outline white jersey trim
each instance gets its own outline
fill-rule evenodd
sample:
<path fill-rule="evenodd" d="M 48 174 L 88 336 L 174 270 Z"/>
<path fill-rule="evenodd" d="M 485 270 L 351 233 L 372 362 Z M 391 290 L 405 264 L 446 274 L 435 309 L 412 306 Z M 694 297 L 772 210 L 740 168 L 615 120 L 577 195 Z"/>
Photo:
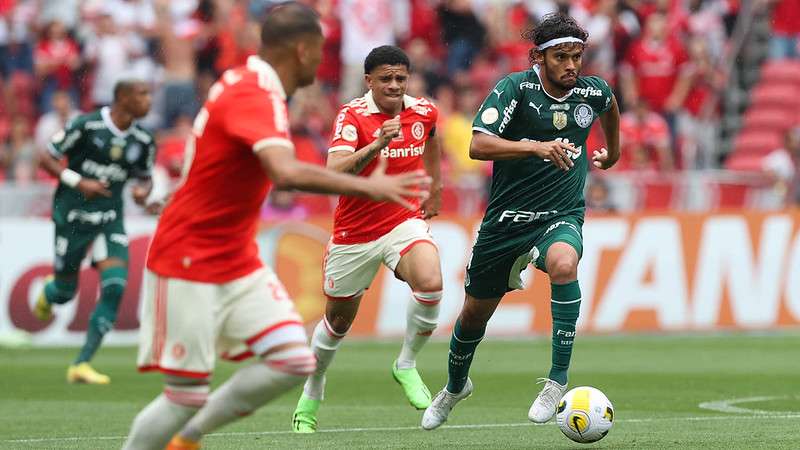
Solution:
<path fill-rule="evenodd" d="M 499 137 L 495 133 L 487 129 L 480 127 L 472 127 L 472 130 L 475 131 L 482 132 L 480 133 L 487 134 L 492 136 Z"/>
<path fill-rule="evenodd" d="M 356 151 L 355 147 L 347 145 L 337 145 L 339 146 L 335 146 L 328 149 L 328 153 L 331 153 L 339 151 L 343 151 L 354 152 Z"/>
<path fill-rule="evenodd" d="M 294 145 L 291 140 L 285 138 L 277 137 L 268 137 L 270 138 L 265 138 L 258 141 L 253 145 L 253 151 L 256 153 L 264 149 L 264 148 L 273 146 L 286 147 L 293 150 L 294 149 Z"/>

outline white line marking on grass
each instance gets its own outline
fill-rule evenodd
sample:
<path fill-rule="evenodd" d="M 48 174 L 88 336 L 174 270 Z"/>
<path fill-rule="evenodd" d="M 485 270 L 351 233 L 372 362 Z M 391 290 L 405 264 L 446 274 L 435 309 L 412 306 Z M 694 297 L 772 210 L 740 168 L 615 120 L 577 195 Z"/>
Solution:
<path fill-rule="evenodd" d="M 790 398 L 790 396 L 758 396 L 754 397 L 738 398 L 724 400 L 704 402 L 698 405 L 700 408 L 710 410 L 726 413 L 760 415 L 766 415 L 775 414 L 779 415 L 796 414 L 800 413 L 797 411 L 774 411 L 740 407 L 735 405 L 745 403 L 762 402 L 774 400 L 782 400 Z"/>
<path fill-rule="evenodd" d="M 777 419 L 800 419 L 800 413 L 790 413 L 788 414 L 763 414 L 747 416 L 700 416 L 664 417 L 633 419 L 619 419 L 614 423 L 641 423 L 679 421 L 701 421 L 734 420 L 741 419 L 746 420 Z M 35 438 L 19 439 L 10 439 L 0 440 L 3 443 L 31 443 L 54 442 L 99 441 L 123 441 L 127 436 L 77 436 L 75 437 Z M 443 425 L 441 429 L 485 429 L 498 428 L 554 426 L 554 422 L 540 425 L 529 422 L 520 422 L 518 423 L 472 424 L 454 425 Z M 423 431 L 419 426 L 405 426 L 403 427 L 382 427 L 346 428 L 319 430 L 318 433 L 382 432 L 395 431 L 411 431 L 416 430 Z M 209 434 L 204 438 L 247 436 L 283 435 L 296 434 L 292 431 L 283 430 L 279 431 L 227 432 Z"/>

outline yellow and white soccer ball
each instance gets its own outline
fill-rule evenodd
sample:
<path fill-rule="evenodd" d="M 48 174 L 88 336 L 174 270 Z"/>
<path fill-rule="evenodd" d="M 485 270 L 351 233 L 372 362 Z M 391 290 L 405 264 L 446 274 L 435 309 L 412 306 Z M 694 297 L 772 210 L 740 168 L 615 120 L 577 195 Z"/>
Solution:
<path fill-rule="evenodd" d="M 573 441 L 581 443 L 590 443 L 595 442 L 605 437 L 613 425 L 614 415 L 613 406 L 604 393 L 594 387 L 582 386 L 572 389 L 563 396 L 557 408 L 556 421 L 562 432 Z"/>

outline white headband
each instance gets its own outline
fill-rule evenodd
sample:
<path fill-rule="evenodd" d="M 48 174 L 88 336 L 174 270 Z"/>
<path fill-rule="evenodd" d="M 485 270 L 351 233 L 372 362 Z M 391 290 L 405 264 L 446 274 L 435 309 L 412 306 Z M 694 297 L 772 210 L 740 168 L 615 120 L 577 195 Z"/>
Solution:
<path fill-rule="evenodd" d="M 547 41 L 543 43 L 538 46 L 538 50 L 543 51 L 544 49 L 565 43 L 571 43 L 573 42 L 578 43 L 585 44 L 585 41 L 575 37 L 569 36 L 571 37 L 567 37 L 557 38 Z"/>

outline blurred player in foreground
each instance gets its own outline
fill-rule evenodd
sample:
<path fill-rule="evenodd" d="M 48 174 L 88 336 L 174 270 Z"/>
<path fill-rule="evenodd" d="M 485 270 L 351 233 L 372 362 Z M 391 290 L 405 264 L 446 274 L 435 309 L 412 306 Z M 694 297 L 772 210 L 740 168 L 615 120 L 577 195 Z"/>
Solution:
<path fill-rule="evenodd" d="M 431 196 L 416 209 L 410 210 L 391 203 L 341 196 L 335 214 L 333 235 L 327 249 L 323 269 L 324 291 L 327 298 L 326 313 L 313 332 L 312 349 L 317 359 L 317 369 L 307 380 L 293 417 L 292 425 L 294 432 L 311 433 L 317 430 L 317 412 L 324 394 L 326 371 L 357 313 L 362 296 L 373 280 L 382 263 L 392 270 L 397 278 L 407 282 L 413 293 L 408 305 L 406 334 L 400 353 L 390 369 L 394 378 L 399 383 L 412 406 L 422 410 L 430 405 L 431 395 L 416 369 L 416 357 L 436 327 L 442 291 L 442 281 L 438 251 L 425 220 L 437 215 L 440 207 L 440 145 L 435 134 L 438 109 L 427 100 L 406 95 L 410 63 L 405 53 L 398 47 L 382 46 L 371 50 L 363 65 L 369 92 L 342 107 L 336 121 L 327 162 L 327 167 L 340 172 L 369 176 L 376 168 L 379 155 L 389 159 L 387 173 L 411 173 L 424 168 L 433 180 Z"/>
<path fill-rule="evenodd" d="M 619 158 L 619 115 L 616 101 L 607 83 L 599 77 L 580 77 L 583 52 L 588 34 L 566 15 L 552 13 L 527 35 L 537 47 L 531 52 L 535 63 L 531 70 L 510 74 L 499 82 L 481 106 L 474 121 L 470 155 L 473 159 L 494 161 L 490 200 L 467 268 L 465 283 L 466 299 L 451 338 L 447 386 L 439 392 L 423 415 L 422 428 L 433 429 L 444 423 L 455 404 L 472 393 L 473 386 L 468 374 L 475 351 L 483 336 L 488 321 L 506 292 L 523 288 L 520 273 L 531 263 L 549 275 L 551 286 L 552 343 L 552 366 L 543 388 L 529 410 L 528 417 L 532 422 L 543 423 L 551 419 L 567 384 L 567 376 L 581 300 L 576 270 L 582 251 L 582 227 L 585 211 L 583 191 L 590 161 L 585 146 L 592 123 L 599 117 L 609 149 L 594 150 L 591 161 L 599 169 L 609 169 Z"/>
<path fill-rule="evenodd" d="M 158 370 L 166 375 L 164 391 L 135 417 L 125 449 L 197 449 L 203 435 L 248 414 L 298 384 L 315 370 L 316 362 L 298 313 L 274 272 L 260 261 L 255 240 L 261 206 L 273 182 L 276 188 L 362 196 L 377 201 L 394 201 L 413 209 L 416 205 L 412 199 L 427 198 L 430 179 L 420 171 L 394 177 L 383 174 L 387 163 L 383 162 L 370 178 L 342 174 L 295 160 L 285 101 L 297 88 L 311 84 L 322 56 L 323 37 L 317 13 L 300 3 L 288 2 L 275 7 L 265 16 L 261 32 L 262 47 L 258 56 L 251 57 L 245 66 L 227 71 L 209 90 L 208 100 L 196 118 L 189 146 L 194 154 L 183 181 L 165 209 L 149 249 L 143 299 L 138 364 L 141 371 Z M 254 355 L 258 361 L 238 371 L 210 395 L 209 382 L 217 354 L 236 361 Z"/>
<path fill-rule="evenodd" d="M 88 363 L 99 348 L 105 334 L 113 328 L 128 278 L 128 239 L 124 228 L 122 195 L 125 184 L 131 178 L 137 180 L 132 191 L 135 202 L 143 206 L 151 188 L 151 171 L 155 156 L 155 143 L 152 135 L 136 123 L 136 119 L 144 117 L 150 109 L 151 97 L 147 84 L 131 80 L 118 82 L 114 89 L 114 99 L 111 106 L 77 117 L 53 137 L 41 159 L 42 168 L 60 180 L 54 197 L 52 215 L 55 226 L 55 277 L 49 277 L 34 307 L 34 314 L 44 322 L 53 317 L 52 305 L 69 302 L 77 293 L 81 262 L 92 247 L 92 264 L 100 276 L 101 293 L 90 319 L 85 343 L 73 365 L 67 369 L 67 382 L 74 383 L 109 384 L 109 377 L 94 370 Z M 60 162 L 65 156 L 68 162 L 66 169 Z"/>

